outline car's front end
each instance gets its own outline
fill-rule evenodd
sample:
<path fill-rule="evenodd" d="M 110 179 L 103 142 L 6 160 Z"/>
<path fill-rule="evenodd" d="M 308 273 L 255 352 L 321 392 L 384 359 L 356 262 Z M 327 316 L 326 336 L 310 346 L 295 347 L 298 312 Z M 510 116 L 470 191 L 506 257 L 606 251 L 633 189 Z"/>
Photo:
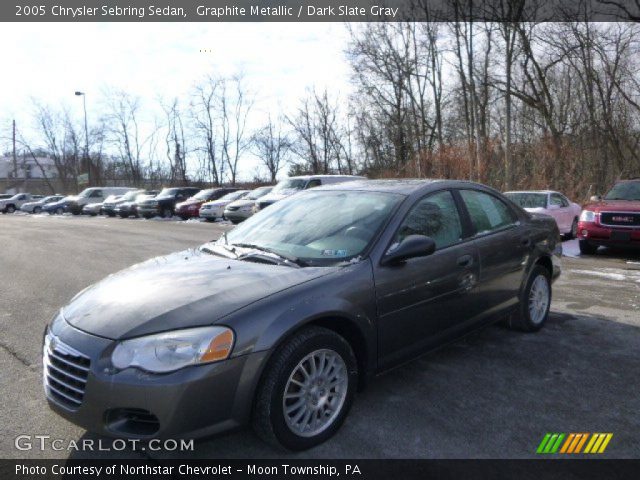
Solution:
<path fill-rule="evenodd" d="M 599 246 L 618 247 L 629 247 L 640 248 L 640 179 L 620 181 L 614 185 L 604 198 L 594 197 L 591 202 L 584 206 L 578 222 L 578 236 L 581 253 L 595 253 Z"/>
<path fill-rule="evenodd" d="M 640 247 L 640 201 L 632 204 L 626 203 L 604 201 L 587 205 L 583 208 L 578 225 L 578 239 L 589 246 L 596 247 L 600 246 L 619 247 Z"/>
<path fill-rule="evenodd" d="M 175 210 L 175 214 L 183 219 L 198 218 L 200 209 L 203 202 L 199 200 L 187 200 L 187 201 L 176 204 Z"/>
<path fill-rule="evenodd" d="M 107 199 L 102 205 L 102 213 L 106 215 L 111 217 L 115 216 L 117 212 L 116 211 L 117 207 L 122 203 L 122 200 L 118 199 Z"/>
<path fill-rule="evenodd" d="M 226 206 L 223 213 L 225 218 L 229 220 L 233 223 L 239 223 L 245 220 L 251 216 L 255 213 L 256 200 L 239 200 L 234 202 L 233 202 Z"/>
<path fill-rule="evenodd" d="M 96 216 L 101 214 L 102 213 L 102 209 L 103 203 L 91 203 L 83 206 L 81 212 L 85 215 Z"/>
<path fill-rule="evenodd" d="M 207 220 L 212 221 L 223 217 L 224 213 L 224 206 L 218 202 L 213 201 L 211 202 L 206 202 L 202 204 L 199 210 L 199 217 Z"/>
<path fill-rule="evenodd" d="M 160 211 L 159 208 L 159 204 L 158 200 L 154 199 L 148 199 L 137 203 L 137 211 L 138 215 L 146 218 L 150 218 L 159 215 Z"/>
<path fill-rule="evenodd" d="M 26 213 L 33 213 L 35 208 L 37 207 L 41 207 L 44 203 L 41 201 L 36 201 L 32 202 L 23 203 L 19 210 Z"/>
<path fill-rule="evenodd" d="M 138 368 L 119 368 L 114 365 L 114 353 L 124 343 L 89 334 L 68 324 L 62 317 L 62 312 L 46 331 L 43 349 L 43 362 L 44 388 L 49 405 L 56 413 L 87 430 L 104 435 L 132 438 L 173 437 L 200 437 L 236 427 L 246 422 L 256 375 L 261 369 L 266 352 L 259 352 L 176 369 L 168 372 L 151 372 Z M 184 339 L 176 338 L 180 347 L 184 347 Z M 163 344 L 170 356 L 170 345 Z M 220 358 L 227 354 L 218 352 Z"/>

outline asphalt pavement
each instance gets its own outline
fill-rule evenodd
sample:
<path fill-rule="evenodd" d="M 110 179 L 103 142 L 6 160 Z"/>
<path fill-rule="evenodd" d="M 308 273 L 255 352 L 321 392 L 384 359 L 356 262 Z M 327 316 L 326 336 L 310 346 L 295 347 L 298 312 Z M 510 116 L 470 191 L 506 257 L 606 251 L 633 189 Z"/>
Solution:
<path fill-rule="evenodd" d="M 185 458 L 531 458 L 546 432 L 613 432 L 613 437 L 603 456 L 607 458 L 638 458 L 640 451 L 640 397 L 638 393 L 640 338 L 640 254 L 605 251 L 591 257 L 579 257 L 574 241 L 565 243 L 564 273 L 555 285 L 551 316 L 546 327 L 537 334 L 516 333 L 500 326 L 490 327 L 377 378 L 364 392 L 360 393 L 344 426 L 332 440 L 307 452 L 288 454 L 271 449 L 246 429 L 196 442 L 193 452 L 80 452 L 54 449 L 21 451 L 14 444 L 18 435 L 41 435 L 69 440 L 98 439 L 52 413 L 46 405 L 41 384 L 41 339 L 43 328 L 60 307 L 86 286 L 120 269 L 155 256 L 197 246 L 220 235 L 230 224 L 210 223 L 16 214 L 0 216 L 0 388 L 3 404 L 0 413 L 0 458 L 122 457 Z"/>

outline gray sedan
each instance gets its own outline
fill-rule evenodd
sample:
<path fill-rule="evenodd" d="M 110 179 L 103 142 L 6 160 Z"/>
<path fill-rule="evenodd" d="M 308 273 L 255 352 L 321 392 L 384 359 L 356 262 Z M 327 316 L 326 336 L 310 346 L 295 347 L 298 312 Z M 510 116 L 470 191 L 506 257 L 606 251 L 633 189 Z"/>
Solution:
<path fill-rule="evenodd" d="M 330 438 L 344 422 L 357 390 L 381 372 L 493 322 L 505 319 L 512 327 L 532 333 L 542 328 L 548 318 L 552 282 L 560 273 L 560 245 L 558 228 L 553 218 L 529 214 L 492 189 L 467 181 L 358 181 L 313 189 L 283 200 L 251 217 L 226 235 L 199 248 L 152 259 L 108 277 L 80 293 L 57 314 L 45 331 L 43 352 L 45 393 L 51 408 L 70 421 L 99 434 L 137 438 L 180 436 L 200 437 L 248 424 L 266 441 L 295 450 L 307 449 Z"/>

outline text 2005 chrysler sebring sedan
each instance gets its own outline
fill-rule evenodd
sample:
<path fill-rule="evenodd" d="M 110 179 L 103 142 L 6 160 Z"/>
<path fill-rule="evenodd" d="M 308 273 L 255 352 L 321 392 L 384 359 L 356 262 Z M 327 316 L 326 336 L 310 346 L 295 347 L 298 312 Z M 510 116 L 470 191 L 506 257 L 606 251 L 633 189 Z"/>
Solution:
<path fill-rule="evenodd" d="M 512 327 L 531 332 L 543 327 L 549 312 L 552 280 L 559 276 L 559 233 L 554 218 L 529 214 L 492 189 L 464 181 L 401 181 L 360 181 L 319 188 L 290 197 L 260 212 L 216 241 L 196 249 L 155 258 L 110 276 L 80 293 L 56 316 L 45 332 L 44 351 L 45 390 L 50 406 L 62 416 L 91 431 L 107 435 L 137 438 L 180 436 L 204 436 L 249 423 L 262 438 L 290 449 L 306 449 L 331 437 L 343 423 L 357 390 L 373 375 L 493 321 L 508 318 Z"/>

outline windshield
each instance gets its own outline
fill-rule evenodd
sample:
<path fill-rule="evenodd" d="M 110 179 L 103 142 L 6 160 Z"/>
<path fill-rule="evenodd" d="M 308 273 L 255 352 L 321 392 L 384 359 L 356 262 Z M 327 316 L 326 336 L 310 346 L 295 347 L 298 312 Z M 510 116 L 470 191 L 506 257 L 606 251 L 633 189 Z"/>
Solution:
<path fill-rule="evenodd" d="M 273 188 L 272 193 L 276 194 L 281 193 L 285 193 L 292 190 L 303 190 L 307 182 L 307 179 L 288 179 L 280 182 Z"/>
<path fill-rule="evenodd" d="M 604 197 L 605 200 L 625 200 L 629 201 L 640 200 L 640 181 L 635 182 L 622 182 L 615 185 L 613 187 Z"/>
<path fill-rule="evenodd" d="M 211 195 L 215 192 L 215 189 L 206 189 L 208 190 L 203 190 L 198 193 L 191 198 L 193 198 L 197 200 L 208 200 Z"/>
<path fill-rule="evenodd" d="M 177 188 L 164 188 L 158 195 L 158 197 L 170 196 L 174 196 L 178 193 L 179 189 Z"/>
<path fill-rule="evenodd" d="M 88 197 L 92 194 L 94 190 L 92 189 L 85 189 L 77 196 L 82 197 Z"/>
<path fill-rule="evenodd" d="M 547 194 L 543 193 L 519 192 L 509 192 L 505 194 L 505 195 L 516 204 L 523 208 L 547 208 Z"/>
<path fill-rule="evenodd" d="M 234 191 L 236 192 L 231 192 L 227 194 L 220 198 L 220 200 L 226 201 L 235 200 L 240 198 L 246 195 L 247 191 Z"/>
<path fill-rule="evenodd" d="M 248 193 L 244 199 L 249 200 L 255 200 L 263 196 L 272 191 L 272 187 L 260 187 Z"/>
<path fill-rule="evenodd" d="M 137 191 L 133 190 L 135 191 L 130 191 L 123 195 L 122 198 L 123 201 L 131 201 L 135 199 L 140 193 L 140 191 Z"/>
<path fill-rule="evenodd" d="M 261 211 L 218 240 L 215 245 L 253 245 L 284 256 L 294 257 L 303 261 L 306 265 L 321 266 L 349 260 L 356 257 L 364 251 L 403 196 L 391 193 L 352 191 L 326 191 L 324 192 L 310 192 L 278 202 L 274 207 Z"/>

